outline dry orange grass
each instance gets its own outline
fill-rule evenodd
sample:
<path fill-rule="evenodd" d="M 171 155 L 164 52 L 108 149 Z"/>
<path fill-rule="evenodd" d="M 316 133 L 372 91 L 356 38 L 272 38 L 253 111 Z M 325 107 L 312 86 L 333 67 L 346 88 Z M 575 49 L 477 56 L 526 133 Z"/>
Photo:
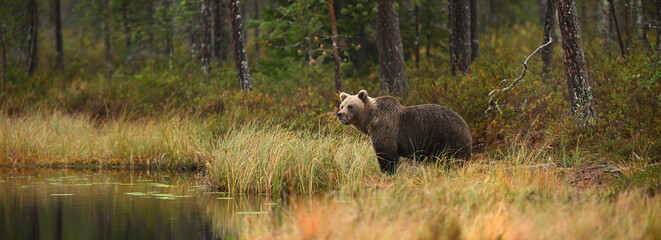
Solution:
<path fill-rule="evenodd" d="M 514 171 L 506 163 L 495 163 L 487 169 L 477 164 L 454 170 L 434 167 L 405 166 L 396 177 L 378 177 L 374 187 L 354 196 L 339 193 L 298 201 L 291 206 L 289 214 L 285 214 L 283 223 L 277 225 L 254 222 L 246 230 L 245 238 L 288 239 L 657 239 L 661 230 L 661 196 L 652 196 L 635 189 L 607 198 L 608 189 L 598 187 L 580 188 L 573 187 L 562 171 L 554 169 L 540 169 L 520 168 Z"/>
<path fill-rule="evenodd" d="M 159 119 L 146 119 L 138 121 L 128 121 L 121 118 L 117 119 L 110 119 L 104 122 L 97 122 L 85 115 L 69 115 L 55 111 L 29 113 L 22 116 L 13 117 L 0 113 L 0 164 L 10 165 L 15 164 L 61 164 L 70 165 L 75 164 L 98 165 L 133 166 L 188 167 L 202 164 L 204 153 L 209 151 L 211 144 L 211 136 L 202 124 L 185 119 L 175 117 Z"/>

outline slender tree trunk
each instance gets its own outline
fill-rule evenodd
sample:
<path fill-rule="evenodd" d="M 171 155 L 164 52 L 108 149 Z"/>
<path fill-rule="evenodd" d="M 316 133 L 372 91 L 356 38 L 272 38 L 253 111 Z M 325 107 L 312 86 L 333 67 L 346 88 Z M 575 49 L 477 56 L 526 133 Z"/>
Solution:
<path fill-rule="evenodd" d="M 33 74 L 38 64 L 38 29 L 39 25 L 38 12 L 38 8 L 36 0 L 29 0 L 27 8 L 30 20 L 29 29 L 29 33 L 30 37 L 28 53 L 27 70 L 29 75 Z"/>
<path fill-rule="evenodd" d="M 471 55 L 470 20 L 470 5 L 468 0 L 450 0 L 449 10 L 450 36 L 450 51 L 451 71 L 452 75 L 455 75 L 457 69 L 462 72 L 470 72 Z"/>
<path fill-rule="evenodd" d="M 341 74 L 340 70 L 341 64 L 339 53 L 338 40 L 338 33 L 336 23 L 336 18 L 334 8 L 334 0 L 327 0 L 328 7 L 331 26 L 332 52 L 332 56 L 334 61 L 335 83 L 335 88 L 336 92 L 341 92 L 343 89 Z"/>
<path fill-rule="evenodd" d="M 146 21 L 147 27 L 146 25 L 147 39 L 147 47 L 146 47 L 149 53 L 155 52 L 153 51 L 154 35 L 154 19 L 153 17 L 155 13 L 154 6 L 154 2 L 156 1 L 146 1 L 146 7 L 147 17 Z"/>
<path fill-rule="evenodd" d="M 377 34 L 377 42 L 380 76 L 381 92 L 399 95 L 406 95 L 408 91 L 408 83 L 405 68 L 403 52 L 397 12 L 394 7 L 395 0 L 377 0 L 378 6 L 378 10 L 376 18 Z"/>
<path fill-rule="evenodd" d="M 56 68 L 61 69 L 63 64 L 63 53 L 62 32 L 61 17 L 60 0 L 53 0 L 53 4 L 55 32 L 55 41 L 56 49 L 55 54 Z"/>
<path fill-rule="evenodd" d="M 110 10 L 109 1 L 111 0 L 104 0 L 104 23 L 105 52 L 107 72 L 107 77 L 109 85 L 112 89 L 112 82 L 111 80 L 112 68 L 111 47 L 110 42 Z"/>
<path fill-rule="evenodd" d="M 255 47 L 255 58 L 258 58 L 260 54 L 259 42 L 257 40 L 259 36 L 259 26 L 258 24 L 254 24 L 254 42 L 253 40 Z M 254 0 L 254 9 L 255 13 L 254 20 L 259 20 L 259 0 Z"/>
<path fill-rule="evenodd" d="M 200 5 L 200 15 L 201 43 L 200 47 L 201 51 L 201 58 L 202 70 L 205 75 L 209 73 L 210 60 L 211 56 L 210 48 L 211 42 L 210 25 L 209 27 L 210 10 L 208 1 L 202 1 Z"/>
<path fill-rule="evenodd" d="M 415 21 L 414 19 L 415 25 L 415 39 L 414 44 L 415 68 L 418 69 L 419 67 L 419 62 L 420 56 L 419 52 L 420 42 L 420 36 L 419 31 L 420 33 L 419 24 L 419 5 L 415 5 L 414 9 L 414 13 Z"/>
<path fill-rule="evenodd" d="M 227 60 L 229 50 L 228 46 L 230 45 L 229 36 L 229 30 L 226 28 L 225 21 L 227 18 L 227 3 L 223 0 L 214 0 L 213 17 L 213 22 L 214 22 L 212 38 L 213 37 L 212 45 L 213 43 L 213 57 L 217 62 L 219 67 L 222 66 L 222 62 Z"/>
<path fill-rule="evenodd" d="M 125 0 L 122 4 L 122 19 L 124 27 L 125 33 L 125 42 L 126 48 L 127 50 L 131 48 L 132 36 L 130 23 L 129 16 L 129 0 Z"/>
<path fill-rule="evenodd" d="M 641 36 L 645 50 L 646 54 L 651 56 L 653 51 L 648 38 L 647 39 L 647 34 L 649 30 L 649 25 L 646 21 L 645 11 L 646 7 L 645 2 L 641 1 L 638 1 L 638 5 L 639 7 L 638 11 L 639 17 L 638 21 L 640 21 L 639 27 L 640 27 L 642 31 Z"/>
<path fill-rule="evenodd" d="M 624 46 L 620 32 L 617 19 L 613 0 L 608 0 L 609 2 L 610 14 L 612 18 L 615 25 L 614 26 L 616 30 L 618 41 L 619 46 L 620 48 L 620 52 L 622 57 L 626 57 L 625 47 Z"/>
<path fill-rule="evenodd" d="M 597 121 L 597 115 L 594 109 L 593 99 L 589 82 L 588 72 L 586 67 L 579 24 L 576 15 L 576 6 L 574 0 L 558 0 L 557 6 L 559 25 L 562 36 L 562 46 L 564 53 L 564 58 L 569 95 L 572 106 L 572 111 L 576 124 L 581 127 L 591 127 L 595 125 Z"/>
<path fill-rule="evenodd" d="M 544 35 L 543 44 L 549 42 L 553 37 L 553 33 L 555 28 L 556 4 L 556 0 L 547 0 L 547 4 L 546 9 L 544 27 Z M 542 53 L 541 53 L 543 65 L 542 70 L 542 80 L 548 79 L 551 70 L 553 65 L 553 51 L 554 43 L 542 48 Z"/>
<path fill-rule="evenodd" d="M 624 25 L 625 37 L 626 41 L 624 42 L 625 44 L 625 52 L 627 56 L 630 53 L 631 43 L 632 42 L 631 37 L 631 8 L 630 0 L 626 0 L 625 2 L 624 0 Z"/>
<path fill-rule="evenodd" d="M 189 48 L 189 52 L 191 59 L 197 59 L 199 51 L 199 39 L 200 33 L 198 28 L 199 24 L 188 24 L 187 28 L 187 32 L 189 36 L 188 42 Z M 197 9 L 199 9 L 197 6 L 197 1 L 195 0 L 187 0 L 188 4 L 188 9 L 192 12 L 193 16 L 193 19 L 198 19 L 197 16 Z"/>
<path fill-rule="evenodd" d="M 657 57 L 661 57 L 661 28 L 657 26 L 656 30 L 657 34 L 656 39 L 657 53 Z M 656 19 L 658 23 L 661 23 L 661 0 L 657 0 L 656 7 L 656 15 L 657 19 Z"/>
<path fill-rule="evenodd" d="M 6 39 L 6 27 L 3 22 L 0 28 L 0 39 L 2 42 L 2 75 L 3 89 L 6 89 L 7 83 L 6 71 L 7 59 L 6 55 L 7 51 L 6 44 L 7 46 Z"/>
<path fill-rule="evenodd" d="M 546 22 L 545 14 L 547 9 L 547 1 L 545 0 L 538 0 L 539 12 L 540 20 L 540 24 L 542 24 L 542 26 L 545 26 Z"/>
<path fill-rule="evenodd" d="M 164 4 L 163 15 L 163 19 L 165 31 L 166 45 L 165 53 L 168 58 L 169 71 L 173 71 L 173 58 L 174 50 L 172 22 L 172 16 L 170 13 L 172 6 L 172 0 L 165 0 Z"/>
<path fill-rule="evenodd" d="M 470 45 L 471 51 L 471 62 L 475 60 L 479 55 L 479 49 L 478 28 L 479 24 L 478 21 L 479 17 L 478 16 L 478 7 L 477 0 L 471 0 L 469 1 L 470 7 L 470 31 L 471 47 Z"/>
<path fill-rule="evenodd" d="M 598 12 L 598 23 L 597 25 L 600 35 L 604 41 L 604 47 L 607 52 L 613 44 L 612 34 L 613 30 L 613 23 L 612 18 L 610 15 L 610 4 L 609 0 L 599 0 L 600 2 L 597 7 L 598 7 L 597 14 Z"/>
<path fill-rule="evenodd" d="M 231 23 L 232 34 L 237 72 L 238 81 L 239 85 L 239 89 L 248 91 L 252 90 L 252 86 L 251 82 L 247 56 L 245 48 L 245 43 L 244 28 L 242 22 L 241 12 L 239 0 L 229 0 L 229 8 Z"/>

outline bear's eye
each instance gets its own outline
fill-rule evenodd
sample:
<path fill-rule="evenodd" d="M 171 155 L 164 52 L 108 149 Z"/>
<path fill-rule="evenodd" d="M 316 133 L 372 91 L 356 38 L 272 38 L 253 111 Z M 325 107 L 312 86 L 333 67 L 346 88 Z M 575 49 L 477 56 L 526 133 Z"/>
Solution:
<path fill-rule="evenodd" d="M 343 107 L 345 106 L 341 106 L 341 109 L 345 108 Z"/>
<path fill-rule="evenodd" d="M 348 108 L 350 110 L 352 110 L 353 106 L 351 105 L 349 105 Z"/>

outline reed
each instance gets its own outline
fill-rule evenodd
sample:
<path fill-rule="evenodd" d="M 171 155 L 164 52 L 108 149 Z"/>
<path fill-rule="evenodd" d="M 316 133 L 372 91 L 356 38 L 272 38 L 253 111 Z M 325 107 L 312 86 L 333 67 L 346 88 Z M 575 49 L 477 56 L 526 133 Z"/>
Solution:
<path fill-rule="evenodd" d="M 361 185 L 361 181 L 378 170 L 375 161 L 371 161 L 373 153 L 367 142 L 354 137 L 326 135 L 320 132 L 300 131 L 292 131 L 276 126 L 259 126 L 255 124 L 249 124 L 231 129 L 224 137 L 219 139 L 211 152 L 210 160 L 207 165 L 210 183 L 221 190 L 234 193 L 297 194 L 312 194 L 336 190 L 341 188 L 354 189 Z"/>
<path fill-rule="evenodd" d="M 97 121 L 84 114 L 78 115 L 64 114 L 57 111 L 36 111 L 18 116 L 10 116 L 0 112 L 0 165 L 99 165 L 103 166 L 185 168 L 201 165 L 204 159 L 204 154 L 211 146 L 211 136 L 202 123 L 177 117 L 165 117 L 158 119 L 145 119 L 130 121 L 122 117 L 101 121 Z"/>

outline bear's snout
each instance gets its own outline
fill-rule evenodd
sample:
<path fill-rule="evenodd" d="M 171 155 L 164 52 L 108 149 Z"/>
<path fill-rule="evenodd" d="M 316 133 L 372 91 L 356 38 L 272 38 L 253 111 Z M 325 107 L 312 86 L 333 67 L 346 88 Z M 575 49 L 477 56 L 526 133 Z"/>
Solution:
<path fill-rule="evenodd" d="M 347 123 L 347 119 L 345 114 L 341 112 L 337 112 L 337 114 L 336 114 L 338 118 L 338 119 L 342 124 L 346 124 Z"/>

